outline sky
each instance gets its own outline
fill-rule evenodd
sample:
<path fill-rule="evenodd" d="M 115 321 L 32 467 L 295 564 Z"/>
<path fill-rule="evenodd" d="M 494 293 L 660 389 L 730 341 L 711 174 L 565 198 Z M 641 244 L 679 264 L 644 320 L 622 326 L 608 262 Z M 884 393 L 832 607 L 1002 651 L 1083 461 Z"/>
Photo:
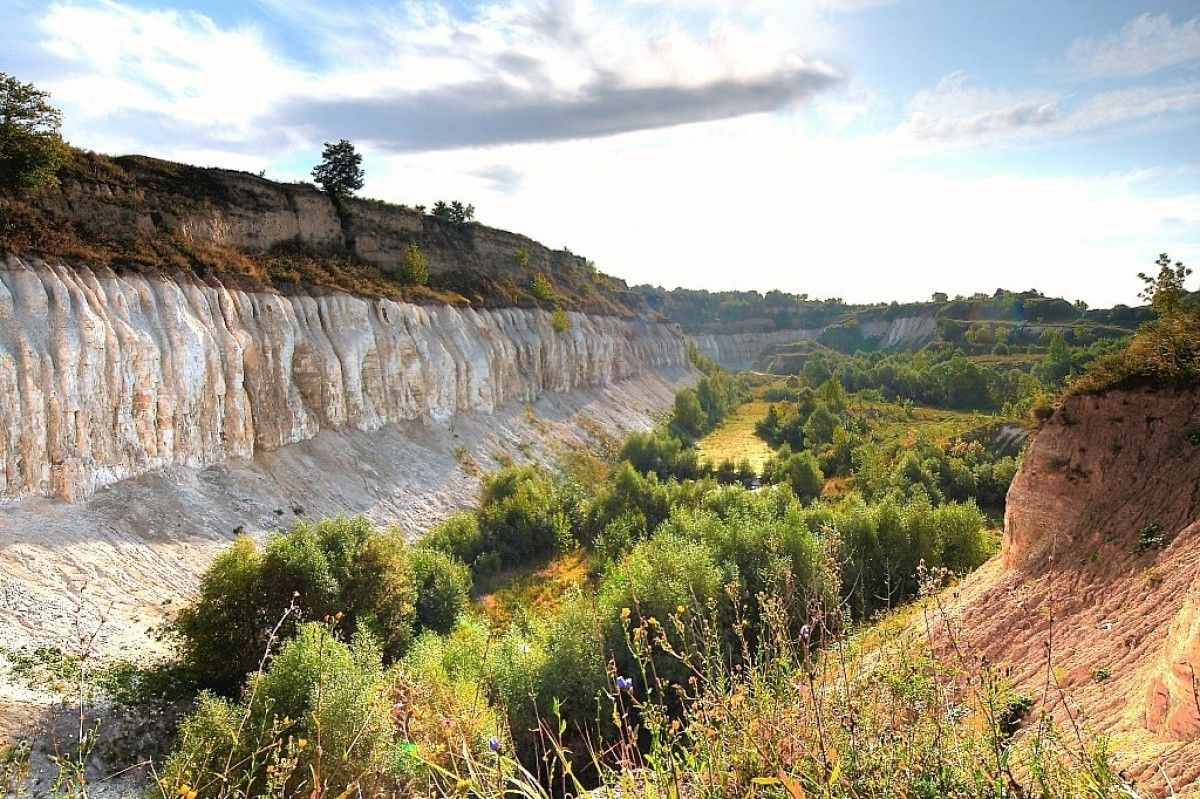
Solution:
<path fill-rule="evenodd" d="M 140 153 L 202 165 L 249 170 L 282 180 L 307 179 L 325 141 L 348 138 L 364 156 L 365 195 L 411 205 L 456 199 L 476 205 L 478 220 L 581 254 L 628 282 L 710 289 L 775 289 L 864 303 L 1030 288 L 1097 306 L 1137 302 L 1137 271 L 1149 271 L 1160 251 L 1195 266 L 1200 260 L 1200 1 L 1062 0 L 462 0 L 213 0 L 4 0 L 0 7 L 0 70 L 47 89 L 64 114 L 64 135 L 76 146 L 113 154 Z"/>

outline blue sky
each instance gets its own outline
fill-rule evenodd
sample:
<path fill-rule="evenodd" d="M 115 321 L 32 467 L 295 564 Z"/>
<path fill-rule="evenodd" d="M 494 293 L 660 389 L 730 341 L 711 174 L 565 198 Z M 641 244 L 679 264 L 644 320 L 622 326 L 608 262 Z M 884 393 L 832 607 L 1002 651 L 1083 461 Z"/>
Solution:
<path fill-rule="evenodd" d="M 1162 250 L 1193 264 L 1200 258 L 1200 2 L 877 0 L 533 0 L 321 3 L 314 0 L 63 0 L 53 3 L 7 0 L 0 12 L 0 69 L 47 88 L 65 112 L 65 134 L 75 145 L 112 153 L 139 152 L 201 164 L 252 170 L 285 180 L 305 178 L 326 139 L 350 138 L 365 155 L 368 195 L 411 204 L 458 198 L 476 204 L 480 219 L 589 256 L 604 270 L 636 282 L 707 288 L 780 289 L 858 301 L 921 299 L 931 294 L 1035 288 L 1095 304 L 1136 301 L 1136 272 L 1147 269 Z"/>

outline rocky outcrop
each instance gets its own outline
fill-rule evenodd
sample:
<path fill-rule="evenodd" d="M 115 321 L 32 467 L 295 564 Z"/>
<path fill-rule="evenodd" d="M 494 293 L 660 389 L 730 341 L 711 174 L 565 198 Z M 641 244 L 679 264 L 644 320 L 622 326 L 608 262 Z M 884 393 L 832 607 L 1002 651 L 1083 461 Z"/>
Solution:
<path fill-rule="evenodd" d="M 769 346 L 790 344 L 799 341 L 815 339 L 820 330 L 804 330 L 783 330 L 766 333 L 714 334 L 695 334 L 689 337 L 695 344 L 699 352 L 717 361 L 722 367 L 732 370 L 748 369 L 753 365 L 763 351 Z"/>
<path fill-rule="evenodd" d="M 770 332 L 723 334 L 694 334 L 690 336 L 700 352 L 712 358 L 728 370 L 750 369 L 768 348 L 784 346 L 803 341 L 815 341 L 819 339 L 822 328 L 778 330 Z M 874 347 L 880 349 L 894 349 L 917 348 L 931 341 L 936 331 L 936 318 L 931 315 L 899 317 L 892 319 L 871 319 L 860 322 L 862 336 Z"/>
<path fill-rule="evenodd" d="M 1067 398 L 1036 435 L 1008 492 L 1002 553 L 956 587 L 946 604 L 958 636 L 956 645 L 1011 675 L 1018 689 L 1039 698 L 1066 724 L 1079 724 L 1116 742 L 1116 761 L 1157 793 L 1165 793 L 1167 777 L 1177 790 L 1200 787 L 1200 690 L 1196 672 L 1200 669 L 1200 434 L 1200 389 L 1138 388 Z"/>
<path fill-rule="evenodd" d="M 242 253 L 263 253 L 282 246 L 316 253 L 349 252 L 365 263 L 392 273 L 402 264 L 410 244 L 420 247 L 430 274 L 485 272 L 494 279 L 506 277 L 525 283 L 536 271 L 576 281 L 594 277 L 586 260 L 565 250 L 552 250 L 527 237 L 477 224 L 454 223 L 402 205 L 355 198 L 348 199 L 341 215 L 326 194 L 310 184 L 278 182 L 244 172 L 194 167 L 140 156 L 109 158 L 92 154 L 78 156 L 56 184 L 27 201 L 62 224 L 75 227 L 91 246 L 117 235 L 131 242 L 140 238 L 168 236 L 196 245 L 206 245 Z M 607 277 L 604 285 L 623 293 L 624 283 Z"/>
<path fill-rule="evenodd" d="M 514 309 L 487 311 L 407 304 L 334 293 L 283 294 L 270 290 L 247 291 L 188 275 L 150 276 L 8 256 L 0 270 L 0 499 L 49 494 L 74 501 L 109 483 L 172 464 L 197 468 L 233 457 L 247 458 L 314 437 L 320 430 L 376 430 L 386 424 L 425 417 L 443 419 L 464 411 L 489 411 L 508 401 L 531 402 L 545 393 L 604 386 L 661 369 L 686 367 L 685 339 L 668 325 L 570 313 L 571 330 L 557 333 L 545 311 Z"/>
<path fill-rule="evenodd" d="M 931 341 L 937 329 L 937 318 L 931 315 L 897 317 L 893 319 L 880 319 L 865 321 L 860 325 L 863 335 L 879 349 L 917 348 Z"/>

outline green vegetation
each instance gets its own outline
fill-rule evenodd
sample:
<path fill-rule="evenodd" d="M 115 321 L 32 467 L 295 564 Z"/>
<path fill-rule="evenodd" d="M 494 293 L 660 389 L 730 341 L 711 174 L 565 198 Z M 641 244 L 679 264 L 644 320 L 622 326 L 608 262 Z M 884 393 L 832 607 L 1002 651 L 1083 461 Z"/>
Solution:
<path fill-rule="evenodd" d="M 568 332 L 571 328 L 571 321 L 561 306 L 556 306 L 551 315 L 551 325 L 552 329 L 559 333 L 563 333 Z"/>
<path fill-rule="evenodd" d="M 470 204 L 465 204 L 456 200 L 449 203 L 438 201 L 434 204 L 431 214 L 436 217 L 457 224 L 465 224 L 475 219 L 475 207 Z"/>
<path fill-rule="evenodd" d="M 54 181 L 58 170 L 70 157 L 70 149 L 60 137 L 61 113 L 47 102 L 49 94 L 0 71 L 0 187 L 22 192 L 36 191 Z"/>
<path fill-rule="evenodd" d="M 554 303 L 557 301 L 555 292 L 552 284 L 544 274 L 540 273 L 536 273 L 531 280 L 531 292 L 533 296 L 541 302 L 550 303 Z"/>
<path fill-rule="evenodd" d="M 242 537 L 216 559 L 202 579 L 196 600 L 180 613 L 175 625 L 183 663 L 200 675 L 208 687 L 230 694 L 262 663 L 277 638 L 290 636 L 301 619 L 338 619 L 348 632 L 367 631 L 389 660 L 400 656 L 420 629 L 443 629 L 452 622 L 446 616 L 463 607 L 470 592 L 470 578 L 464 567 L 447 556 L 414 553 L 397 530 L 376 530 L 364 518 L 332 518 L 313 524 L 299 521 L 290 531 L 272 537 L 262 549 L 247 537 Z"/>
<path fill-rule="evenodd" d="M 776 485 L 753 492 L 742 485 L 722 485 L 698 465 L 695 452 L 669 433 L 680 421 L 672 418 L 657 432 L 631 436 L 618 463 L 575 458 L 560 475 L 536 466 L 506 466 L 485 478 L 478 509 L 457 515 L 431 531 L 416 548 L 358 518 L 299 525 L 260 548 L 242 538 L 215 562 L 177 623 L 183 659 L 211 690 L 183 722 L 176 750 L 162 772 L 169 788 L 184 784 L 202 796 L 276 790 L 289 794 L 347 790 L 393 790 L 419 779 L 455 791 L 464 771 L 502 757 L 527 765 L 531 782 L 569 778 L 562 761 L 542 761 L 557 746 L 611 752 L 636 728 L 631 755 L 655 751 L 651 739 L 636 740 L 657 725 L 680 732 L 711 677 L 746 673 L 783 635 L 817 649 L 837 642 L 849 623 L 918 595 L 922 570 L 967 571 L 982 562 L 994 546 L 983 515 L 973 503 L 935 505 L 920 491 L 910 499 L 817 501 L 823 479 L 815 456 L 807 451 L 772 460 Z M 685 404 L 705 418 L 723 418 L 746 391 L 745 384 L 698 358 L 707 373 Z M 436 732 L 397 721 L 417 711 L 398 699 L 402 690 L 438 697 L 440 712 L 452 714 Z M 473 578 L 497 586 L 476 611 L 466 601 Z M 592 785 L 621 764 L 600 753 L 586 773 Z M 839 409 L 849 402 L 834 386 L 818 393 Z M 562 593 L 546 595 L 546 582 L 521 579 L 532 568 Z M 469 685 L 475 700 L 450 702 Z M 457 735 L 448 751 L 429 747 Z"/>
<path fill-rule="evenodd" d="M 1178 261 L 1173 265 L 1165 252 L 1158 260 L 1159 271 L 1156 276 L 1138 275 L 1147 285 L 1142 295 L 1160 314 L 1156 320 L 1143 326 L 1124 349 L 1117 350 L 1089 365 L 1085 375 L 1071 384 L 1067 391 L 1077 394 L 1097 392 L 1111 387 L 1144 385 L 1177 386 L 1196 385 L 1200 380 L 1200 293 L 1188 293 L 1183 284 L 1192 271 Z"/>
<path fill-rule="evenodd" d="M 832 377 L 810 387 L 803 378 L 755 379 L 727 375 L 696 355 L 705 376 L 681 405 L 704 422 L 737 419 L 739 404 L 751 394 L 780 444 L 762 472 L 701 462 L 695 449 L 671 433 L 682 426 L 674 415 L 654 431 L 629 437 L 613 462 L 584 454 L 565 460 L 561 472 L 509 463 L 485 478 L 478 507 L 449 518 L 414 545 L 359 518 L 300 524 L 260 546 L 241 538 L 215 561 L 176 623 L 183 670 L 202 688 L 179 725 L 172 752 L 158 770 L 162 796 L 205 797 L 406 794 L 546 797 L 600 788 L 646 796 L 778 794 L 839 796 L 890 795 L 1014 796 L 1090 797 L 1135 795 L 1109 767 L 1106 742 L 1076 730 L 1065 736 L 997 671 L 931 647 L 923 631 L 939 611 L 933 592 L 989 557 L 996 544 L 975 498 L 995 495 L 1014 459 L 986 453 L 976 433 L 994 417 L 883 401 L 878 392 L 849 393 Z M 880 628 L 865 624 L 890 610 Z"/>
<path fill-rule="evenodd" d="M 312 171 L 312 176 L 316 183 L 333 198 L 334 202 L 341 207 L 346 199 L 362 188 L 365 173 L 361 168 L 362 157 L 348 140 L 342 139 L 335 143 L 325 142 L 321 162 Z"/>
<path fill-rule="evenodd" d="M 867 323 L 889 322 L 902 317 L 924 317 L 936 320 L 937 333 L 932 344 L 951 344 L 971 354 L 988 354 L 998 343 L 1008 347 L 1040 346 L 1044 331 L 1049 327 L 1068 337 L 1072 345 L 1084 346 L 1102 338 L 1120 337 L 1154 316 L 1150 309 L 1118 305 L 1111 309 L 1088 309 L 1085 304 L 1047 297 L 1036 291 L 1016 292 L 998 288 L 995 293 L 948 298 L 944 293 L 935 293 L 930 302 L 849 305 L 839 298 L 820 300 L 779 291 L 715 292 L 678 288 L 671 291 L 644 285 L 632 288 L 651 307 L 678 321 L 688 333 L 733 333 L 790 330 L 822 330 L 821 343 L 845 353 L 876 348 L 862 331 Z"/>
<path fill-rule="evenodd" d="M 400 281 L 404 284 L 410 286 L 422 286 L 428 284 L 428 272 L 427 259 L 417 244 L 409 244 L 404 255 L 399 272 Z"/>

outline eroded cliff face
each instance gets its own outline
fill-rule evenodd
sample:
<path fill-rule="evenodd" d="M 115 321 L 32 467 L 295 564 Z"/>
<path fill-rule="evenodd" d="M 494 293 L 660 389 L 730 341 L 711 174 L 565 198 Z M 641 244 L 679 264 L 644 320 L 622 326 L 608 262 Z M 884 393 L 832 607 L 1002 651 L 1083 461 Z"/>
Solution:
<path fill-rule="evenodd" d="M 748 369 L 754 364 L 763 350 L 772 345 L 788 344 L 804 340 L 815 340 L 820 330 L 797 329 L 776 331 L 768 333 L 710 334 L 694 334 L 690 338 L 695 344 L 699 352 L 714 359 L 724 368 L 734 370 Z"/>
<path fill-rule="evenodd" d="M 804 341 L 816 341 L 822 332 L 820 328 L 779 330 L 766 333 L 694 334 L 690 337 L 700 352 L 712 358 L 727 369 L 738 370 L 751 368 L 767 348 Z M 930 342 L 936 330 L 936 318 L 931 315 L 868 320 L 861 323 L 862 335 L 879 349 L 915 348 Z"/>
<path fill-rule="evenodd" d="M 1008 493 L 1002 553 L 956 587 L 948 603 L 962 647 L 1011 674 L 1019 690 L 1045 699 L 1066 724 L 1066 712 L 1092 732 L 1108 734 L 1115 743 L 1118 763 L 1162 794 L 1167 776 L 1178 790 L 1200 787 L 1200 709 L 1195 681 L 1200 659 L 1200 390 L 1138 388 L 1067 398 L 1037 434 Z M 1052 674 L 1055 689 L 1043 692 Z"/>
<path fill-rule="evenodd" d="M 8 256 L 0 269 L 0 499 L 46 494 L 74 501 L 109 483 L 169 465 L 201 467 L 232 457 L 246 458 L 314 437 L 320 430 L 376 430 L 386 424 L 425 417 L 444 419 L 464 411 L 490 412 L 506 401 L 531 402 L 545 393 L 604 386 L 661 369 L 684 369 L 687 363 L 685 339 L 666 325 L 571 313 L 571 330 L 556 333 L 544 311 L 513 309 L 489 311 L 419 306 L 334 293 L 285 295 L 272 291 L 244 291 L 189 275 L 149 276 Z"/>

